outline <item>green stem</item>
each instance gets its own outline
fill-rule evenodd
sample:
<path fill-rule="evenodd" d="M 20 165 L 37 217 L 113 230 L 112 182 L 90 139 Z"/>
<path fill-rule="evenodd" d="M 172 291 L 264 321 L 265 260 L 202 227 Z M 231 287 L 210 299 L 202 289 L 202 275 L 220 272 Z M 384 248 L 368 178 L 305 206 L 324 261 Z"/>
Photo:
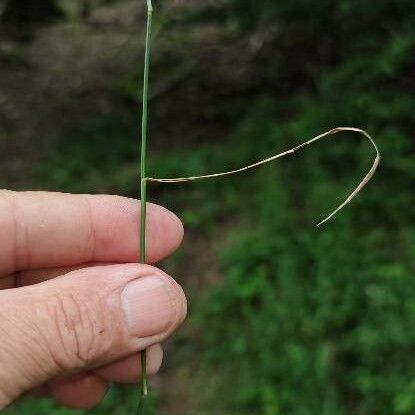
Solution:
<path fill-rule="evenodd" d="M 147 142 L 148 130 L 148 107 L 149 85 L 150 62 L 151 46 L 152 18 L 153 9 L 151 0 L 147 0 L 147 25 L 145 51 L 144 76 L 143 85 L 142 112 L 142 126 L 141 149 L 141 162 L 140 166 L 141 186 L 141 201 L 140 224 L 140 263 L 146 264 L 146 219 L 147 215 L 146 204 L 147 200 L 146 171 Z M 141 354 L 141 374 L 140 399 L 137 411 L 138 415 L 142 414 L 145 399 L 148 393 L 146 365 L 147 367 L 147 352 L 144 350 Z"/>

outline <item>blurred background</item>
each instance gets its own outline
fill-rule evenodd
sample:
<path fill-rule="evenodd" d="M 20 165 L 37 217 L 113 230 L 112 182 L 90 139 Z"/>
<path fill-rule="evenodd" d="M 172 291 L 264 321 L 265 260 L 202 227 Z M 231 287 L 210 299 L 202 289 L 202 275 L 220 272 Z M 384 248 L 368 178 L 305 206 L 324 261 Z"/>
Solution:
<path fill-rule="evenodd" d="M 297 144 L 332 127 L 343 125 L 365 128 L 376 138 L 383 154 L 382 168 L 367 189 L 345 210 L 321 229 L 314 226 L 352 190 L 370 166 L 374 151 L 358 137 L 345 133 L 257 171 L 221 180 L 172 186 L 154 184 L 149 187 L 150 199 L 175 211 L 184 221 L 187 232 L 184 245 L 174 257 L 162 265 L 183 284 L 189 298 L 189 321 L 168 344 L 164 368 L 153 381 L 148 415 L 244 415 L 402 415 L 415 413 L 415 105 L 415 2 L 411 0 L 286 0 L 156 0 L 154 51 L 152 69 L 149 175 L 162 178 L 209 173 L 244 165 Z M 4 188 L 116 194 L 138 197 L 139 112 L 145 21 L 145 1 L 78 0 L 1 0 L 0 5 L 0 186 Z M 130 415 L 138 401 L 135 387 L 114 387 L 94 414 Z M 24 399 L 3 413 L 8 415 L 71 414 L 49 401 Z"/>

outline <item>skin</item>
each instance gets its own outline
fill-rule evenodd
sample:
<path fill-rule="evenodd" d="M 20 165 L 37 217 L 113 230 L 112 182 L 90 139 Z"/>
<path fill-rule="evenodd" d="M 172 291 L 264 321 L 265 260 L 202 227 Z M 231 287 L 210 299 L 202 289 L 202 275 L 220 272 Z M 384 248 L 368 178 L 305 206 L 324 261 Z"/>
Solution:
<path fill-rule="evenodd" d="M 155 374 L 161 366 L 163 353 L 160 342 L 173 333 L 184 320 L 186 313 L 186 299 L 180 286 L 169 276 L 155 267 L 137 264 L 138 253 L 139 201 L 115 196 L 70 195 L 57 193 L 0 191 L 0 368 L 0 410 L 28 391 L 38 396 L 49 396 L 65 406 L 73 408 L 91 408 L 102 400 L 110 382 L 132 383 L 137 381 L 140 371 L 139 351 L 148 348 L 148 373 Z M 173 253 L 181 243 L 183 236 L 183 225 L 174 214 L 159 206 L 148 204 L 148 264 L 156 263 Z M 146 281 L 157 287 L 126 299 L 128 288 Z M 164 297 L 158 295 L 162 290 Z"/>

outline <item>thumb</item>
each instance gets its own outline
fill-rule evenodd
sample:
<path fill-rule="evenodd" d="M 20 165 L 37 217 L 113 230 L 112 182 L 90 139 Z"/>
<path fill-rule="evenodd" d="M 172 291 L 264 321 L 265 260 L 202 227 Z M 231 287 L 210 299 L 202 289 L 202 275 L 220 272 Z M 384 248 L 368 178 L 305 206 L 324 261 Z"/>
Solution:
<path fill-rule="evenodd" d="M 182 289 L 173 279 L 157 269 L 149 266 L 128 264 L 95 267 L 79 270 L 41 284 L 0 292 L 0 410 L 21 394 L 55 377 L 97 367 L 144 349 L 164 339 L 183 321 L 186 313 L 186 302 Z"/>

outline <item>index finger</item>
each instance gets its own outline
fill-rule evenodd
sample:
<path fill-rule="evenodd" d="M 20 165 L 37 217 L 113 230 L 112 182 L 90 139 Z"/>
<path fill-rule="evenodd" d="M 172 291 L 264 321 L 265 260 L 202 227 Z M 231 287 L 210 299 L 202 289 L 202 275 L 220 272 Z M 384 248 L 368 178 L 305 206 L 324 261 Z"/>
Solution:
<path fill-rule="evenodd" d="M 91 262 L 137 262 L 139 257 L 139 201 L 117 196 L 100 195 L 96 196 L 40 192 L 22 192 L 0 191 L 0 276 L 8 275 L 21 270 L 62 266 L 69 266 Z M 159 261 L 170 254 L 180 245 L 183 235 L 183 228 L 181 222 L 173 213 L 157 205 L 149 204 L 147 215 L 147 251 L 148 263 Z"/>

